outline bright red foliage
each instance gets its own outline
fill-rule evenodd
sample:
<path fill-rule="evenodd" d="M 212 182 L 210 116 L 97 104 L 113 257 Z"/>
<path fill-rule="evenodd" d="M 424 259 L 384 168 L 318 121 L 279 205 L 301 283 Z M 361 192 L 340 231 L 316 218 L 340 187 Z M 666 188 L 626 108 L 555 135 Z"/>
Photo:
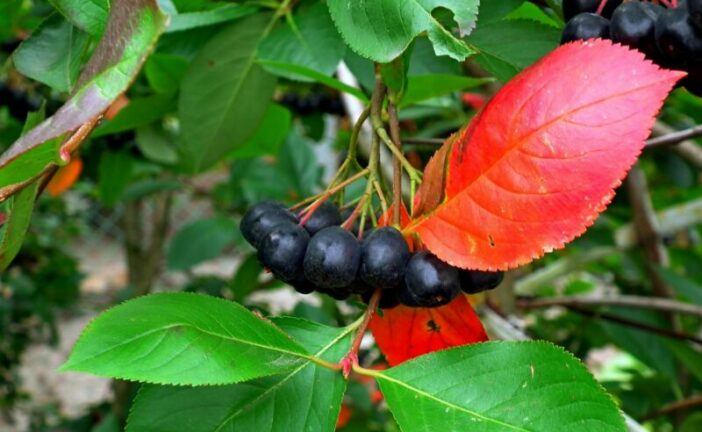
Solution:
<path fill-rule="evenodd" d="M 405 232 L 418 234 L 426 247 L 446 262 L 465 268 L 491 270 L 512 268 L 530 261 L 565 244 L 583 233 L 610 201 L 616 188 L 637 159 L 664 99 L 684 73 L 662 69 L 646 60 L 641 53 L 600 39 L 563 45 L 521 73 L 501 89 L 454 142 L 448 141 L 446 145 L 453 145 L 449 158 L 443 201 L 413 222 Z"/>
<path fill-rule="evenodd" d="M 371 321 L 370 328 L 378 346 L 385 356 L 391 367 L 402 362 L 423 354 L 456 346 L 480 342 L 487 340 L 487 336 L 479 319 L 464 295 L 460 295 L 448 305 L 436 308 L 412 308 L 401 306 L 384 311 L 383 316 L 376 314 Z"/>

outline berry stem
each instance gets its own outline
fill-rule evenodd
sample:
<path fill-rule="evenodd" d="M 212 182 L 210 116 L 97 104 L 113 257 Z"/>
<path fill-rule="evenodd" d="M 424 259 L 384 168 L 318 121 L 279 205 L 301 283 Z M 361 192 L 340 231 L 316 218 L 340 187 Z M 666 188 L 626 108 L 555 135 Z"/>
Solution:
<path fill-rule="evenodd" d="M 358 327 L 350 349 L 346 356 L 341 360 L 340 364 L 342 372 L 345 378 L 347 379 L 352 369 L 358 367 L 358 354 L 361 344 L 364 335 L 379 303 L 382 291 L 381 289 L 376 289 L 370 300 L 362 319 Z"/>
<path fill-rule="evenodd" d="M 400 159 L 394 156 L 393 161 L 393 219 L 392 223 L 398 227 L 400 226 L 401 220 L 402 188 L 402 163 Z M 390 134 L 394 145 L 400 154 L 402 154 L 402 145 L 400 131 L 399 121 L 396 107 L 393 103 L 389 103 L 388 108 Z M 392 95 L 391 96 L 390 100 L 393 100 Z"/>
<path fill-rule="evenodd" d="M 295 210 L 304 205 L 310 202 L 313 202 L 307 207 L 301 213 L 305 218 L 304 222 L 306 222 L 314 211 L 324 202 L 330 197 L 344 188 L 368 174 L 368 168 L 362 170 L 340 183 L 332 187 L 328 188 L 325 192 L 302 201 L 290 208 L 291 210 Z"/>
<path fill-rule="evenodd" d="M 606 5 L 608 0 L 601 0 L 596 12 L 599 15 L 601 15 Z"/>
<path fill-rule="evenodd" d="M 393 154 L 401 163 L 403 167 L 413 181 L 420 183 L 421 181 L 421 173 L 412 166 L 410 162 L 406 159 L 402 153 L 394 144 L 388 135 L 382 124 L 382 120 L 379 118 L 372 118 L 372 119 L 376 133 Z"/>

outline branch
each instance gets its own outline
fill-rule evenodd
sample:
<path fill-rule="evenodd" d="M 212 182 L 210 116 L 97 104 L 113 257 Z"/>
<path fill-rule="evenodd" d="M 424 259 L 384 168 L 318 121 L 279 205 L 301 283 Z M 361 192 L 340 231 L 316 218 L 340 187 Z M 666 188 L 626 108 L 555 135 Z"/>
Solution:
<path fill-rule="evenodd" d="M 393 223 L 399 227 L 401 220 L 402 192 L 402 161 L 397 157 L 393 157 Z M 400 153 L 402 152 L 402 144 L 400 134 L 400 129 L 398 116 L 396 108 L 393 103 L 389 103 L 388 110 L 389 117 L 390 135 L 395 146 Z"/>
<path fill-rule="evenodd" d="M 646 148 L 655 148 L 663 146 L 674 145 L 696 137 L 702 136 L 702 125 L 701 125 L 678 131 L 671 132 L 669 127 L 665 126 L 658 122 L 656 129 L 666 131 L 664 135 L 649 139 L 646 143 Z"/>
<path fill-rule="evenodd" d="M 648 309 L 686 314 L 696 316 L 702 319 L 702 308 L 695 305 L 657 297 L 650 297 L 623 295 L 622 296 L 600 297 L 568 296 L 564 297 L 542 298 L 537 299 L 533 298 L 521 298 L 517 300 L 520 307 L 529 309 L 556 306 L 620 306 L 634 308 Z"/>
<path fill-rule="evenodd" d="M 702 405 L 702 395 L 696 395 L 689 398 L 679 401 L 674 402 L 664 406 L 658 409 L 651 411 L 640 418 L 641 421 L 649 420 L 660 416 L 669 414 L 679 410 L 684 410 L 689 408 L 698 406 Z"/>

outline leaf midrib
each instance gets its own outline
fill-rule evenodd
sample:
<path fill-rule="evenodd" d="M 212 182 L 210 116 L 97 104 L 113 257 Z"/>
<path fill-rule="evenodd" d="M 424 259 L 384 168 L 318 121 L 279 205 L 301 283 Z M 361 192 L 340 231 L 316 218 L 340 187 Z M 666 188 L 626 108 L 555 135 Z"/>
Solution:
<path fill-rule="evenodd" d="M 307 361 L 295 369 L 277 383 L 233 413 L 218 425 L 214 432 L 219 432 L 226 424 L 231 422 L 236 417 L 246 411 L 251 407 L 257 404 L 259 400 L 263 399 L 272 391 L 276 390 L 312 363 L 308 358 Z M 315 357 L 319 357 L 354 330 L 353 326 L 349 326 L 340 335 L 335 338 L 313 355 Z"/>

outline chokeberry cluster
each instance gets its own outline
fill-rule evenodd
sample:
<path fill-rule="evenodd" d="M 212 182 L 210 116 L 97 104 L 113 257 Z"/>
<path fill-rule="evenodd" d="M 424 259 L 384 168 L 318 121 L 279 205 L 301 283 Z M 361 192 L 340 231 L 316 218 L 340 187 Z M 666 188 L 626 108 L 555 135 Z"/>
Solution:
<path fill-rule="evenodd" d="M 600 14 L 597 13 L 601 0 L 563 0 L 564 17 L 568 21 L 562 34 L 561 43 L 596 38 L 605 38 L 639 50 L 651 60 L 663 67 L 688 71 L 688 76 L 680 83 L 692 93 L 702 97 L 702 0 L 670 0 L 658 2 L 638 1 L 607 0 Z"/>
<path fill-rule="evenodd" d="M 401 232 L 392 226 L 368 230 L 362 240 L 342 226 L 342 213 L 333 203 L 325 202 L 318 206 L 313 213 L 300 219 L 280 203 L 265 201 L 254 205 L 243 217 L 240 228 L 244 237 L 257 251 L 259 261 L 279 279 L 287 283 L 303 294 L 321 292 L 341 301 L 354 294 L 359 295 L 367 304 L 376 290 L 381 289 L 379 307 L 386 309 L 402 304 L 413 307 L 436 307 L 449 303 L 462 291 L 471 294 L 494 288 L 502 281 L 503 273 L 461 270 L 449 265 L 427 251 L 411 252 Z"/>

